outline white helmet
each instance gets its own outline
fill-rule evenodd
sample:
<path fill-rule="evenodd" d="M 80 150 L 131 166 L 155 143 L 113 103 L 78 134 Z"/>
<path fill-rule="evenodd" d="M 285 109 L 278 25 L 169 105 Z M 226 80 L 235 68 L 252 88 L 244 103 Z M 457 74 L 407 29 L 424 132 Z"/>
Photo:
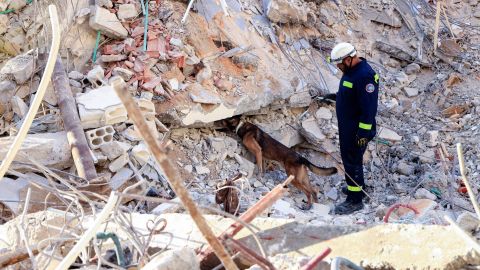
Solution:
<path fill-rule="evenodd" d="M 332 63 L 336 63 L 340 62 L 345 58 L 349 56 L 352 57 L 356 55 L 356 50 L 352 44 L 344 42 L 340 42 L 342 43 L 338 43 L 332 50 L 331 53 L 330 62 Z"/>

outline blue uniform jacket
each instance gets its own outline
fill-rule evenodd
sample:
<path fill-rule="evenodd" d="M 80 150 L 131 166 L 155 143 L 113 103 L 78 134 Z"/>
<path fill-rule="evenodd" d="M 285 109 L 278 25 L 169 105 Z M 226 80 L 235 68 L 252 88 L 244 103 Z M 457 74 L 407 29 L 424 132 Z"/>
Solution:
<path fill-rule="evenodd" d="M 379 81 L 379 77 L 363 57 L 362 61 L 355 66 L 350 70 L 343 74 L 340 84 L 336 99 L 336 110 L 339 128 L 340 142 L 349 148 L 356 140 L 356 136 L 372 139 L 376 133 L 376 124 L 375 117 L 377 112 Z"/>

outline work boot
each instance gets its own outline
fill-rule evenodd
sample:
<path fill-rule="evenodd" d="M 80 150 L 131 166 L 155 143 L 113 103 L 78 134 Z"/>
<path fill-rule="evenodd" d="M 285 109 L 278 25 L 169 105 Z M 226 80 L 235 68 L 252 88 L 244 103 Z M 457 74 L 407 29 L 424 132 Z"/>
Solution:
<path fill-rule="evenodd" d="M 348 190 L 347 186 L 343 185 L 341 187 L 341 191 L 344 195 L 348 195 Z M 364 202 L 368 202 L 370 199 L 370 198 L 366 196 L 364 192 L 362 192 L 362 199 L 366 201 Z"/>
<path fill-rule="evenodd" d="M 359 210 L 363 209 L 364 206 L 362 201 L 356 202 L 352 200 L 347 198 L 344 202 L 339 204 L 336 206 L 335 207 L 335 214 L 339 215 L 343 215 L 350 214 Z"/>

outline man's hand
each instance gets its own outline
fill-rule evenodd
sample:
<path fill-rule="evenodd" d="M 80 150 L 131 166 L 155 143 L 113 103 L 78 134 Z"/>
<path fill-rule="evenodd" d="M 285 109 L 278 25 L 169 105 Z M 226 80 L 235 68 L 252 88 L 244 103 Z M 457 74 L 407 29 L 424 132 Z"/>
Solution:
<path fill-rule="evenodd" d="M 370 141 L 366 138 L 359 138 L 357 135 L 357 146 L 360 147 L 365 147 L 368 143 Z"/>
<path fill-rule="evenodd" d="M 356 142 L 358 147 L 364 147 L 368 144 L 369 140 L 369 131 L 367 131 L 363 129 L 360 128 L 357 132 L 356 138 Z"/>

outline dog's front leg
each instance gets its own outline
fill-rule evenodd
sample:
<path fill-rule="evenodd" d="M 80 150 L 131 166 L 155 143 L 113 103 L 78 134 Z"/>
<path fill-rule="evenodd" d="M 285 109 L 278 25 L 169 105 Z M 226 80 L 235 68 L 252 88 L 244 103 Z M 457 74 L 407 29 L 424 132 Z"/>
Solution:
<path fill-rule="evenodd" d="M 259 144 L 258 143 L 255 139 L 253 135 L 247 135 L 242 139 L 243 143 L 248 150 L 255 155 L 257 165 L 258 167 L 260 177 L 261 176 L 263 175 L 263 163 L 262 150 Z"/>

